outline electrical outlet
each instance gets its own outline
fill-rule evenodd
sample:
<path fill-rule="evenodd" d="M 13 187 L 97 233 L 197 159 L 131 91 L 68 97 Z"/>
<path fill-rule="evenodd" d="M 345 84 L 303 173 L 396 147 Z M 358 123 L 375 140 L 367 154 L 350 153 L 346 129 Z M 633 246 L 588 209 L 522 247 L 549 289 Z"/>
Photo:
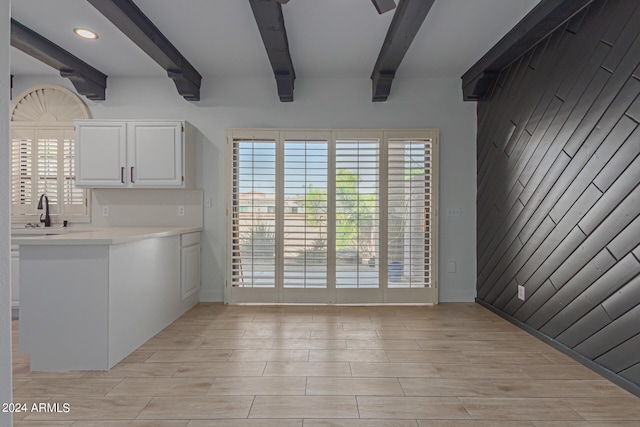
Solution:
<path fill-rule="evenodd" d="M 452 217 L 460 217 L 461 215 L 461 209 L 459 208 L 451 208 L 447 209 L 447 216 Z"/>
<path fill-rule="evenodd" d="M 178 216 L 185 216 L 185 206 L 180 205 L 179 207 L 178 205 Z"/>
<path fill-rule="evenodd" d="M 517 294 L 518 299 L 522 300 L 523 302 L 525 299 L 525 287 L 521 285 L 518 285 L 518 296 Z"/>
<path fill-rule="evenodd" d="M 102 216 L 106 217 L 110 216 L 110 206 L 103 206 L 102 209 Z"/>

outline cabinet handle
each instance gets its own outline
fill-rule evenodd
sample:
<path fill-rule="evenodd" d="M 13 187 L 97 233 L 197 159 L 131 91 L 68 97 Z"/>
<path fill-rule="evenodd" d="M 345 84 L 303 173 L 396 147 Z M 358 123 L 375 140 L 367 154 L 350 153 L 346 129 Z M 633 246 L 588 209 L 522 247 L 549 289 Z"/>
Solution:
<path fill-rule="evenodd" d="M 124 175 L 125 173 L 125 167 L 121 167 L 121 183 L 123 183 L 124 185 L 125 181 Z"/>
<path fill-rule="evenodd" d="M 134 180 L 134 168 L 132 165 L 130 173 L 130 179 L 131 183 L 132 183 L 136 182 Z"/>

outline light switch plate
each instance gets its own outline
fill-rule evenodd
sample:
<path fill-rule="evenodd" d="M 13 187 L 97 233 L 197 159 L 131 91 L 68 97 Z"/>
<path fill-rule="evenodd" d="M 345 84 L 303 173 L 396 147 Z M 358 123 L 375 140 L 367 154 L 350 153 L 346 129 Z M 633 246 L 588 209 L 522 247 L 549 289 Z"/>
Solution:
<path fill-rule="evenodd" d="M 523 302 L 525 299 L 525 287 L 521 285 L 518 285 L 518 299 L 522 300 Z"/>
<path fill-rule="evenodd" d="M 450 260 L 448 263 L 448 273 L 456 273 L 457 269 L 457 262 L 454 260 Z"/>

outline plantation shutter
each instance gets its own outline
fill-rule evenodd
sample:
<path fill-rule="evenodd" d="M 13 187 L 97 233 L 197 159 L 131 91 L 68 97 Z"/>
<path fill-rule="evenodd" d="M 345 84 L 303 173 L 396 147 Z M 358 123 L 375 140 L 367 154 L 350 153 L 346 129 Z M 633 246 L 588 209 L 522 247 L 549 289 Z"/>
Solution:
<path fill-rule="evenodd" d="M 38 130 L 37 133 L 36 163 L 37 183 L 37 198 L 45 193 L 48 197 L 51 215 L 60 213 L 59 204 L 60 182 L 59 153 L 60 131 Z"/>
<path fill-rule="evenodd" d="M 12 216 L 38 216 L 45 211 L 36 210 L 40 196 L 45 193 L 48 198 L 51 215 L 80 216 L 88 216 L 87 196 L 88 190 L 75 188 L 74 134 L 72 129 L 60 129 L 34 128 L 30 129 L 12 128 L 11 150 L 12 155 L 11 174 L 12 184 L 11 188 L 12 210 Z"/>
<path fill-rule="evenodd" d="M 49 201 L 50 215 L 55 217 L 54 222 L 60 222 L 64 219 L 81 222 L 89 221 L 89 189 L 75 189 L 74 138 L 73 120 L 90 118 L 89 110 L 80 98 L 68 89 L 51 85 L 39 85 L 29 89 L 15 99 L 11 113 L 11 184 L 12 221 L 37 222 L 45 210 L 36 210 L 41 194 L 46 194 Z"/>
<path fill-rule="evenodd" d="M 328 212 L 327 197 L 328 140 L 310 133 L 298 137 L 285 134 L 284 145 L 284 156 L 283 257 L 283 282 L 285 288 L 327 288 L 327 216 Z"/>
<path fill-rule="evenodd" d="M 433 187 L 432 174 L 433 168 L 432 139 L 390 138 L 388 142 L 388 198 L 387 202 L 388 228 L 388 273 L 389 287 L 432 287 L 432 256 Z"/>
<path fill-rule="evenodd" d="M 230 194 L 227 216 L 229 220 L 226 302 L 354 303 L 437 303 L 437 207 L 437 130 L 292 130 L 236 129 L 227 131 Z"/>
<path fill-rule="evenodd" d="M 379 231 L 380 157 L 380 140 L 376 138 L 364 138 L 344 139 L 337 138 L 336 142 L 335 161 L 335 196 L 336 274 L 336 288 L 379 288 L 379 264 L 380 252 Z"/>
<path fill-rule="evenodd" d="M 275 240 L 276 226 L 276 140 L 256 139 L 233 139 L 232 144 L 232 204 L 231 211 L 232 224 L 231 285 L 237 287 L 275 287 L 276 244 Z"/>
<path fill-rule="evenodd" d="M 34 209 L 33 202 L 34 197 L 33 180 L 34 173 L 33 169 L 34 143 L 34 131 L 12 131 L 11 148 L 11 185 L 12 215 L 19 215 L 32 214 Z"/>
<path fill-rule="evenodd" d="M 70 215 L 83 215 L 87 213 L 87 209 L 86 190 L 75 187 L 75 152 L 74 133 L 70 130 L 65 130 L 63 135 L 62 146 L 62 178 L 61 182 L 62 186 L 62 191 L 61 191 L 65 214 Z"/>

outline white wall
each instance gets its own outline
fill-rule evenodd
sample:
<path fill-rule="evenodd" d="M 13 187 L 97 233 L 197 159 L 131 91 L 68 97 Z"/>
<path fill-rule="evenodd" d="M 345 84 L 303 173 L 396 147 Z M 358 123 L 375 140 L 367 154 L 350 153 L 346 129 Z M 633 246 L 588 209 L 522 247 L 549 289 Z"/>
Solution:
<path fill-rule="evenodd" d="M 463 103 L 459 78 L 395 80 L 389 100 L 383 103 L 371 103 L 371 83 L 370 79 L 296 79 L 293 103 L 282 103 L 277 99 L 275 79 L 218 79 L 204 77 L 200 102 L 188 102 L 179 96 L 171 80 L 167 78 L 109 78 L 106 102 L 87 102 L 94 118 L 165 119 L 187 119 L 197 128 L 198 163 L 197 168 L 197 185 L 204 190 L 205 200 L 210 197 L 214 199 L 214 207 L 205 209 L 203 244 L 203 277 L 202 300 L 219 301 L 223 300 L 223 285 L 225 254 L 225 225 L 224 211 L 225 189 L 225 165 L 223 159 L 225 144 L 225 127 L 305 128 L 439 128 L 440 135 L 440 301 L 472 301 L 475 296 L 475 139 L 476 120 L 475 103 Z M 14 81 L 14 94 L 18 94 L 32 85 L 47 83 L 60 84 L 73 89 L 69 82 L 60 78 L 17 77 Z M 448 217 L 442 214 L 449 208 L 461 208 L 461 217 Z M 446 273 L 449 260 L 457 261 L 457 273 Z"/>
<path fill-rule="evenodd" d="M 10 83 L 9 56 L 10 34 L 10 0 L 0 0 L 0 142 L 0 203 L 0 357 L 0 404 L 4 402 L 12 402 L 11 327 L 10 268 L 10 168 L 9 131 L 9 97 Z M 10 413 L 4 413 L 0 411 L 0 425 L 5 426 L 11 425 L 12 418 Z"/>

